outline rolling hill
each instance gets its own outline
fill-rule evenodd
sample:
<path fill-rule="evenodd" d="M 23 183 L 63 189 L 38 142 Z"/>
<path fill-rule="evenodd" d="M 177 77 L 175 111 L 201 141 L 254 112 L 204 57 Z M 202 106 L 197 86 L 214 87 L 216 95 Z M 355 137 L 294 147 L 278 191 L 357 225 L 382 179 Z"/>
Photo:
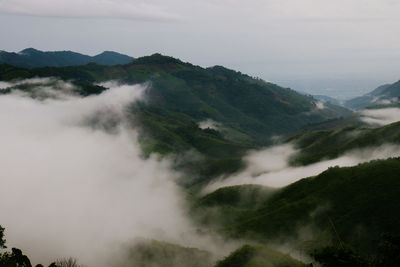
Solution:
<path fill-rule="evenodd" d="M 299 151 L 291 160 L 292 165 L 306 165 L 318 162 L 324 159 L 331 159 L 336 158 L 353 149 L 361 149 L 372 148 L 387 144 L 400 144 L 400 122 L 396 122 L 385 126 L 374 128 L 363 126 L 349 126 L 337 129 L 317 130 L 311 130 L 302 132 L 287 139 L 287 142 L 292 142 Z"/>
<path fill-rule="evenodd" d="M 197 221 L 231 237 L 238 238 L 246 238 L 260 242 L 289 242 L 298 249 L 309 251 L 315 248 L 330 245 L 347 244 L 372 257 L 378 253 L 378 245 L 382 234 L 389 233 L 394 236 L 400 235 L 399 221 L 400 199 L 399 201 L 400 181 L 398 174 L 400 170 L 400 158 L 374 161 L 356 166 L 343 168 L 333 167 L 315 177 L 306 178 L 280 189 L 271 190 L 260 186 L 239 186 L 222 188 L 201 198 L 194 204 L 192 212 Z M 259 193 L 257 199 L 249 198 L 249 189 Z M 227 213 L 234 220 L 226 220 Z M 240 203 L 247 201 L 252 205 L 244 205 Z M 235 201 L 239 195 L 242 201 Z"/>

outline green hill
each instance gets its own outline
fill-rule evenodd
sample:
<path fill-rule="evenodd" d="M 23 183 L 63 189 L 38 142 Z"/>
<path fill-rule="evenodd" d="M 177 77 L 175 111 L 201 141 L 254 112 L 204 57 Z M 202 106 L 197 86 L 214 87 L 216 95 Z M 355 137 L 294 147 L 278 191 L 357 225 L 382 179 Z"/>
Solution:
<path fill-rule="evenodd" d="M 382 234 L 388 233 L 394 236 L 400 236 L 399 220 L 400 200 L 400 177 L 400 158 L 395 158 L 384 160 L 374 161 L 353 167 L 341 168 L 333 167 L 315 177 L 306 178 L 274 192 L 260 187 L 259 192 L 266 190 L 263 197 L 255 204 L 243 207 L 229 194 L 221 194 L 225 189 L 221 189 L 199 199 L 194 206 L 192 212 L 199 222 L 231 237 L 252 239 L 261 242 L 290 242 L 299 249 L 309 249 L 326 246 L 332 244 L 337 245 L 341 242 L 356 248 L 365 254 L 370 253 L 372 257 L 377 253 L 379 240 Z M 237 186 L 227 190 L 235 190 L 236 194 L 244 195 L 240 192 L 248 190 L 247 186 Z M 232 211 L 230 216 L 235 216 L 234 221 L 225 219 L 226 210 Z M 210 198 L 218 201 L 209 201 Z"/>
<path fill-rule="evenodd" d="M 382 127 L 373 128 L 362 126 L 350 126 L 337 129 L 325 130 L 305 131 L 289 138 L 287 142 L 293 142 L 299 151 L 291 160 L 291 165 L 306 165 L 317 162 L 323 159 L 331 159 L 336 158 L 353 149 L 363 149 L 371 147 L 371 148 L 386 144 L 400 144 L 400 122 L 396 122 Z"/>

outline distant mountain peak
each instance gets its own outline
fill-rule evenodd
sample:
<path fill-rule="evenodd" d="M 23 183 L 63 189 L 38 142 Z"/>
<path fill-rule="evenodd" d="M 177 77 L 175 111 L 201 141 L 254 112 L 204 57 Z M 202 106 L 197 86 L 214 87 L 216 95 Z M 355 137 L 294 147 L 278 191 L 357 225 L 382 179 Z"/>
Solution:
<path fill-rule="evenodd" d="M 357 110 L 364 109 L 370 107 L 377 107 L 390 106 L 394 105 L 398 106 L 400 102 L 400 80 L 392 84 L 385 84 L 366 94 L 362 96 L 351 99 L 345 102 L 345 106 Z"/>
<path fill-rule="evenodd" d="M 183 63 L 182 61 L 176 58 L 169 56 L 163 55 L 159 53 L 155 53 L 149 56 L 147 56 L 141 57 L 135 60 L 135 62 L 145 64 L 179 64 Z"/>
<path fill-rule="evenodd" d="M 19 54 L 29 54 L 41 52 L 43 53 L 42 51 L 32 48 L 27 48 L 25 49 L 20 51 Z"/>
<path fill-rule="evenodd" d="M 113 51 L 103 51 L 103 52 L 97 55 L 97 56 L 102 55 L 121 55 L 125 56 L 126 55 Z"/>
<path fill-rule="evenodd" d="M 73 66 L 84 65 L 90 63 L 94 63 L 102 65 L 111 65 L 126 64 L 135 59 L 132 57 L 112 51 L 107 51 L 95 56 L 90 56 L 71 51 L 41 51 L 34 48 L 27 48 L 17 53 L 11 53 L 5 51 L 1 53 L 0 64 L 7 64 L 19 67 L 31 68 L 46 67 L 56 67 Z"/>

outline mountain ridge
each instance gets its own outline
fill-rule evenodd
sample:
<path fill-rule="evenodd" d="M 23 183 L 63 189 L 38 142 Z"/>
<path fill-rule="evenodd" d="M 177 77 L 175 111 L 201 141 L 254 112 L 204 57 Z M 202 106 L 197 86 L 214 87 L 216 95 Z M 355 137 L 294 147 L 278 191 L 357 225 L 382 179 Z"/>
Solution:
<path fill-rule="evenodd" d="M 141 57 L 125 65 L 111 66 L 104 66 L 93 64 L 80 66 L 53 68 L 49 67 L 30 70 L 14 69 L 3 66 L 0 71 L 0 79 L 29 78 L 36 77 L 58 77 L 65 80 L 76 80 L 87 83 L 98 83 L 110 80 L 117 80 L 123 83 L 133 84 L 151 82 L 151 89 L 148 94 L 150 100 L 150 104 L 163 107 L 169 110 L 190 116 L 195 122 L 211 119 L 252 139 L 257 143 L 270 143 L 269 138 L 274 135 L 284 135 L 293 130 L 298 129 L 310 123 L 320 122 L 325 120 L 350 114 L 349 110 L 327 103 L 322 107 L 318 107 L 315 99 L 301 94 L 289 88 L 284 88 L 220 66 L 204 68 L 187 63 L 175 58 L 158 54 L 154 54 L 150 56 Z"/>
<path fill-rule="evenodd" d="M 362 96 L 347 100 L 344 104 L 345 107 L 350 108 L 355 110 L 359 110 L 371 107 L 378 106 L 382 107 L 400 103 L 399 102 L 400 96 L 400 80 L 391 84 L 385 84 L 378 87 L 372 91 Z"/>
<path fill-rule="evenodd" d="M 29 68 L 48 67 L 56 67 L 73 66 L 84 65 L 92 62 L 95 63 L 105 65 L 115 65 L 128 63 L 135 59 L 129 56 L 112 51 L 105 51 L 95 56 L 91 56 L 71 51 L 43 51 L 32 48 L 26 48 L 17 53 L 14 52 L 0 51 L 0 64 L 7 64 L 19 67 Z"/>

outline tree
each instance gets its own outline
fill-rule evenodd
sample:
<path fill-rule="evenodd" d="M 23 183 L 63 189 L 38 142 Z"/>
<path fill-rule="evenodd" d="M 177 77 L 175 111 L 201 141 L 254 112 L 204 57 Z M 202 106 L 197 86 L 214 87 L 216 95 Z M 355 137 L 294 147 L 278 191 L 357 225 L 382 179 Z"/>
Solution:
<path fill-rule="evenodd" d="M 0 224 L 0 249 L 5 248 L 7 247 L 5 245 L 6 241 L 4 238 L 4 230 L 5 230 Z"/>
<path fill-rule="evenodd" d="M 78 264 L 77 260 L 71 257 L 69 258 L 55 260 L 57 261 L 53 264 L 55 265 L 49 265 L 52 267 L 52 266 L 61 267 L 83 267 L 83 265 Z"/>
<path fill-rule="evenodd" d="M 26 255 L 23 254 L 21 250 L 16 248 L 12 248 L 12 253 L 8 252 L 2 253 L 0 255 L 0 266 L 5 267 L 32 267 L 31 263 L 29 259 Z"/>

